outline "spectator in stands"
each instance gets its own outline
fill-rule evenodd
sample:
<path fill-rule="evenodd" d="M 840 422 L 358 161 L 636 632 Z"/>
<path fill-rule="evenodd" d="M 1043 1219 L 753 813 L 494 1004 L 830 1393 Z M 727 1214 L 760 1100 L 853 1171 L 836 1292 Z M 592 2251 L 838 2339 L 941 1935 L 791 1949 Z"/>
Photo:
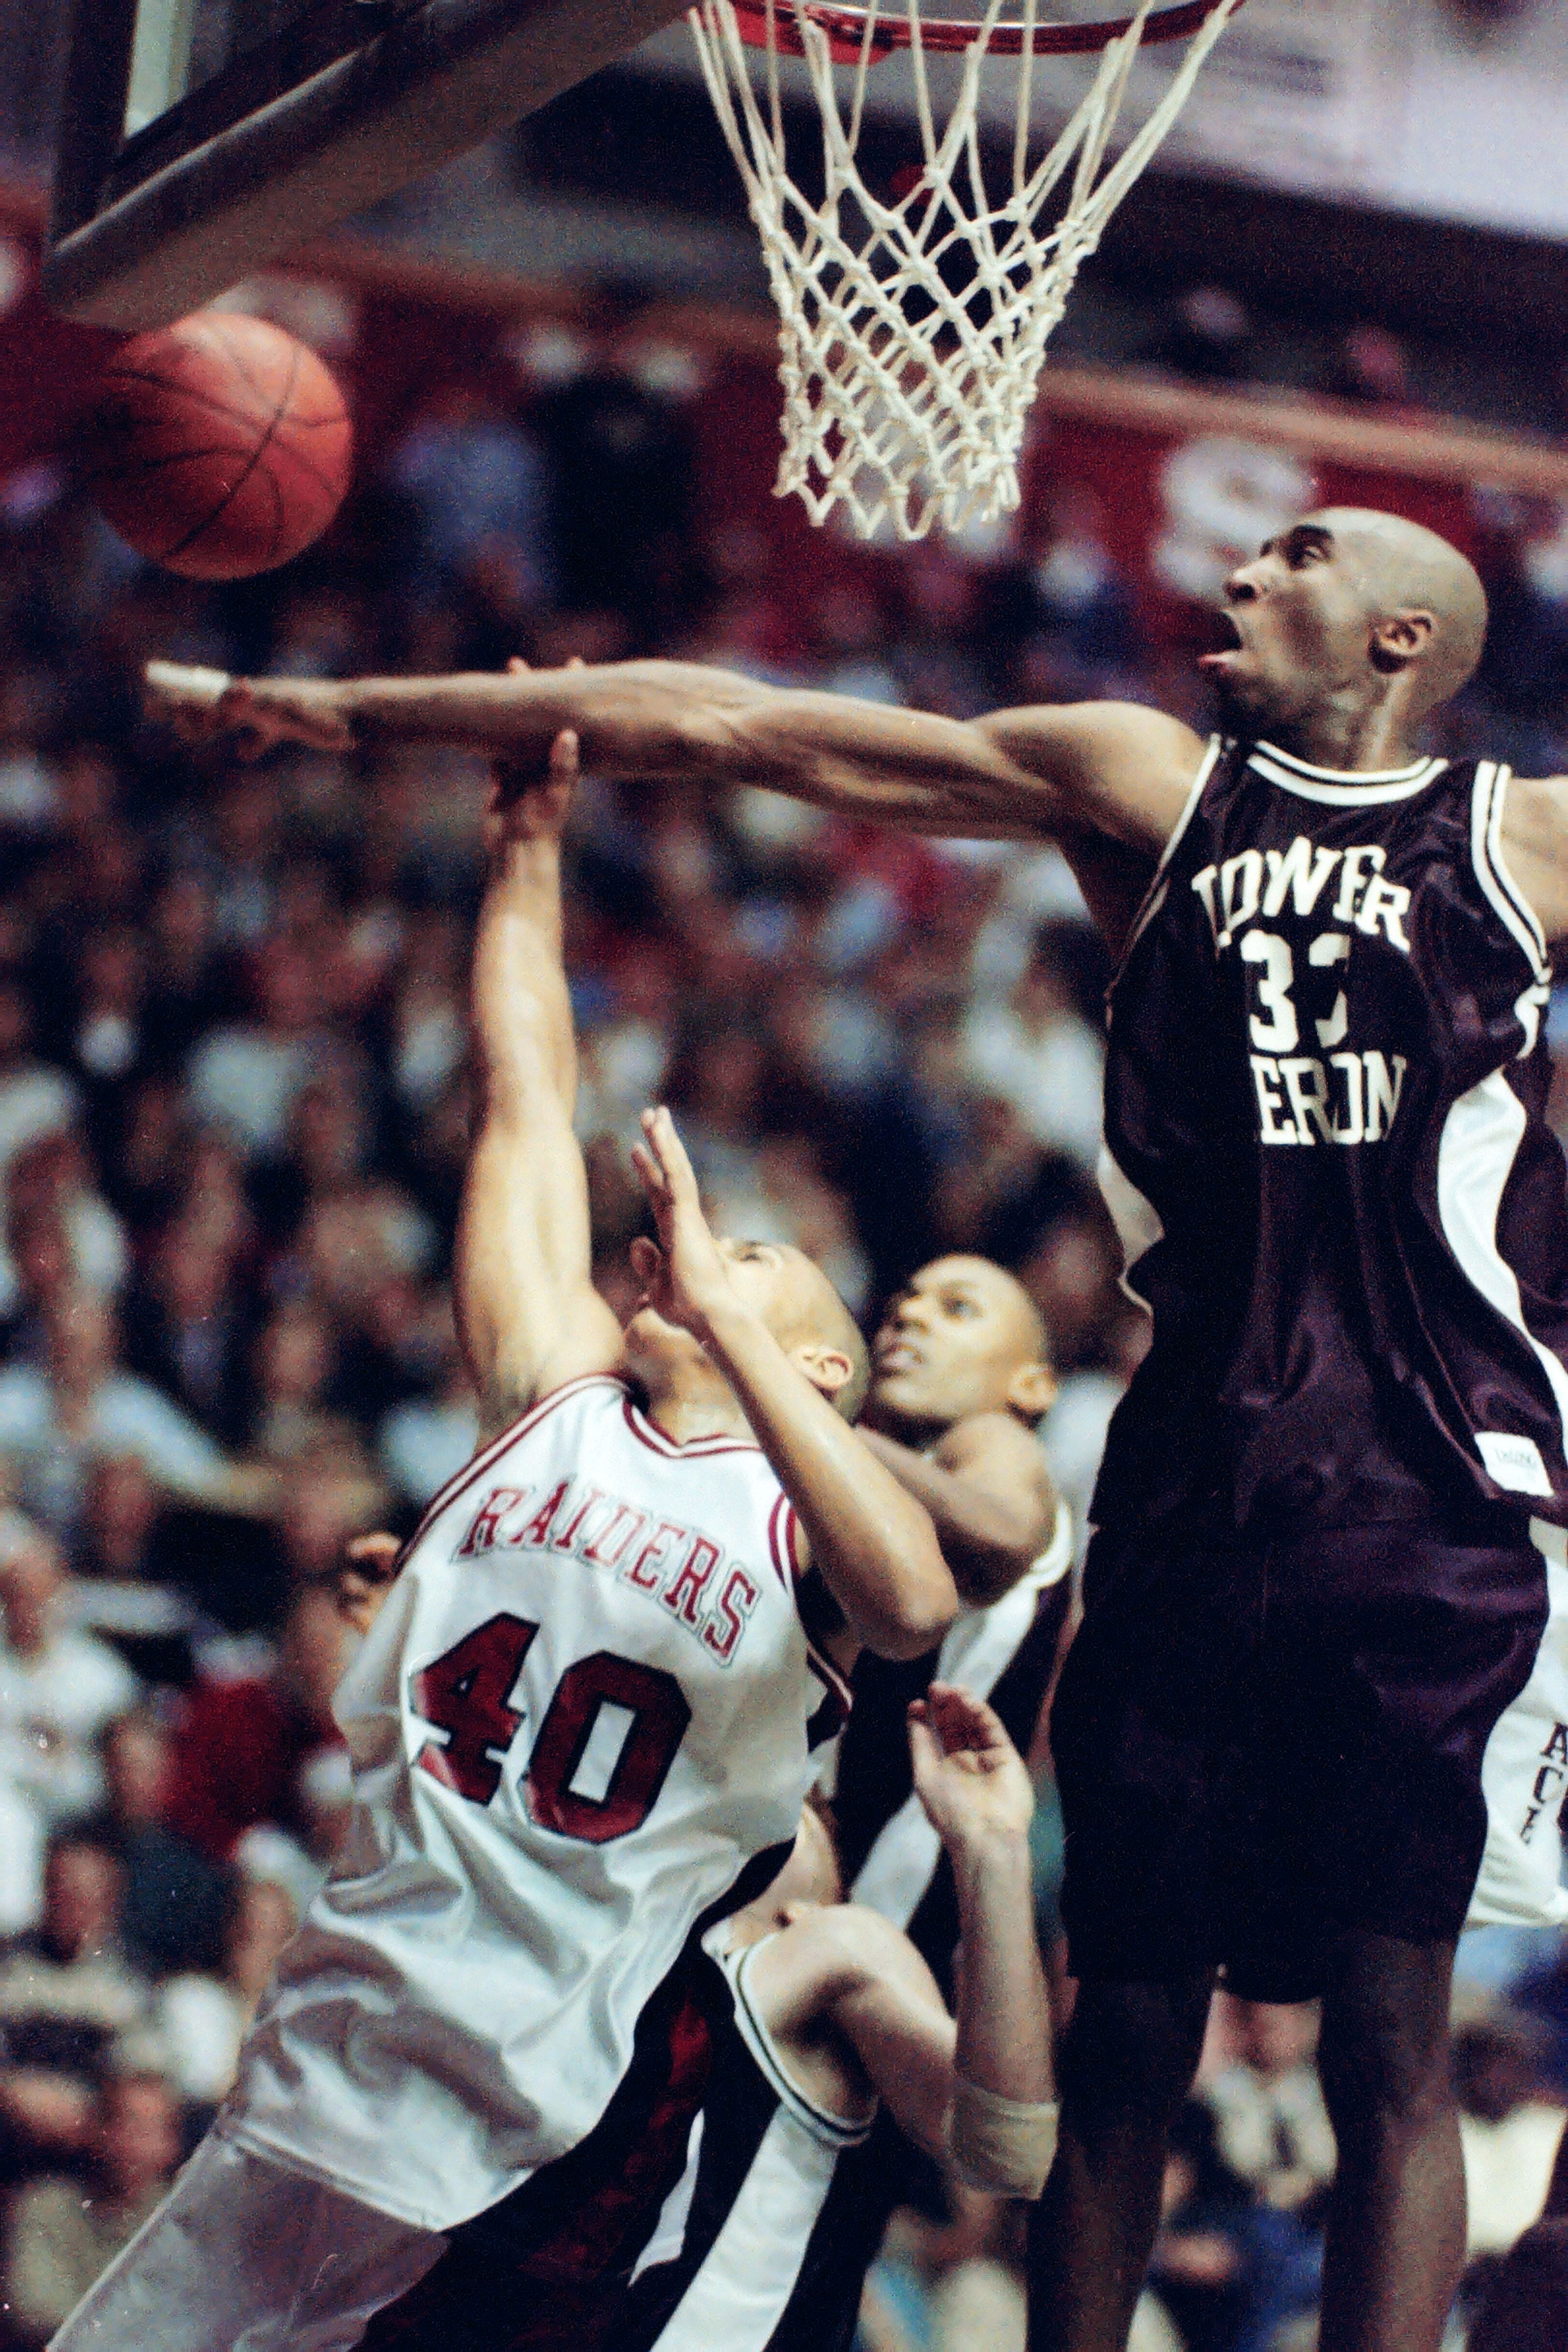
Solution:
<path fill-rule="evenodd" d="M 118 1294 L 125 1279 L 129 1257 L 121 1223 L 97 1189 L 81 1137 L 74 1128 L 61 1128 L 37 1139 L 17 1152 L 11 1164 L 6 1192 L 8 1223 L 23 1249 L 20 1264 L 13 1251 L 0 1250 L 0 1318 L 19 1320 L 40 1310 L 49 1277 L 41 1280 L 37 1260 L 28 1255 L 28 1237 L 53 1230 L 63 1247 L 63 1267 L 69 1278 L 107 1296 Z M 29 1344 L 31 1334 L 19 1334 L 23 1346 Z"/>
<path fill-rule="evenodd" d="M 1313 2061 L 1319 2018 L 1313 2004 L 1288 2006 L 1237 2000 L 1223 1993 L 1216 1997 L 1228 2007 L 1235 2059 L 1204 2084 L 1200 2095 L 1215 2116 L 1217 2150 L 1227 2166 L 1265 2202 L 1279 2210 L 1300 2211 L 1318 2205 L 1332 2179 L 1336 2162 L 1335 2144 Z"/>
<path fill-rule="evenodd" d="M 247 1317 L 237 1283 L 235 1256 L 209 1223 L 172 1217 L 161 1233 L 145 1277 L 128 1301 L 125 1317 L 127 1365 L 135 1374 L 153 1383 L 222 1444 L 234 1446 L 243 1440 L 247 1409 Z"/>
<path fill-rule="evenodd" d="M 1454 2037 L 1454 2062 L 1467 2190 L 1468 2247 L 1471 2258 L 1504 2254 L 1540 2217 L 1564 2131 L 1564 2105 L 1547 2090 L 1542 2068 L 1546 2034 L 1532 2021 L 1501 2010 L 1475 2018 L 1458 2028 Z"/>
<path fill-rule="evenodd" d="M 328 1589 L 318 1583 L 296 1592 L 282 1631 L 277 1666 L 267 1675 L 203 1683 L 194 1691 L 177 1740 L 174 1797 L 168 1819 L 203 1853 L 217 1863 L 228 1862 L 241 1836 L 254 1826 L 269 1823 L 302 1838 L 310 1830 L 300 1776 L 306 1764 L 323 1748 L 341 1748 L 341 1737 L 331 1713 L 331 1697 L 343 1669 L 345 1630 Z M 334 1570 L 343 1540 L 341 1528 L 331 1545 L 330 1562 Z"/>
<path fill-rule="evenodd" d="M 50 1526 L 67 1533 L 79 1521 L 91 1460 L 103 1452 L 134 1454 L 167 1490 L 193 1501 L 232 1509 L 261 1509 L 272 1499 L 273 1483 L 267 1474 L 231 1464 L 210 1438 L 160 1391 L 121 1369 L 117 1321 L 107 1302 L 80 1286 L 63 1291 L 48 1302 L 44 1321 L 47 1357 L 43 1366 L 14 1363 L 0 1373 L 0 1457 L 13 1463 L 24 1497 Z"/>
<path fill-rule="evenodd" d="M 141 933 L 132 925 L 121 922 L 98 928 L 81 942 L 75 961 L 73 1016 L 69 1042 L 69 1061 L 89 1102 L 96 1094 L 110 1099 L 112 1089 L 145 1071 L 150 1062 L 149 1042 L 141 1021 L 146 989 L 146 959 Z"/>
<path fill-rule="evenodd" d="M 183 1689 L 194 1679 L 197 1647 L 213 1638 L 215 1631 L 189 1593 L 168 1572 L 169 1541 L 161 1492 L 139 1456 L 102 1455 L 93 1463 L 75 1555 L 77 1573 L 67 1592 L 72 1623 L 101 1636 L 146 1686 Z"/>
<path fill-rule="evenodd" d="M 258 950 L 255 959 L 252 1022 L 212 1030 L 195 1047 L 186 1070 L 192 1105 L 201 1118 L 217 1122 L 251 1155 L 276 1151 L 282 1146 L 293 1101 L 319 1062 L 322 1042 L 322 1007 L 317 972 L 299 948 L 276 939 Z"/>
<path fill-rule="evenodd" d="M 391 460 L 388 478 L 412 502 L 418 520 L 422 587 L 428 595 L 449 590 L 480 560 L 500 564 L 515 598 L 529 605 L 544 602 L 553 583 L 554 562 L 549 520 L 551 484 L 547 461 L 536 437 L 475 388 L 454 383 L 431 397 Z"/>
<path fill-rule="evenodd" d="M 1255 2202 L 1218 2150 L 1214 2116 L 1205 2106 L 1189 2102 L 1173 2132 L 1163 2182 L 1161 2227 L 1149 2273 L 1150 2292 L 1174 2322 L 1185 2352 L 1274 2352 L 1280 2329 L 1295 2315 L 1310 2313 L 1316 2301 L 1321 2265 L 1321 2244 L 1292 2216 Z"/>
<path fill-rule="evenodd" d="M 123 1874 L 119 1856 L 100 1834 L 88 1830 L 68 1830 L 53 1839 L 45 1860 L 43 1912 L 37 1931 L 15 1944 L 0 1963 L 0 2164 L 24 2168 L 44 2151 L 75 2153 L 84 2146 L 89 2130 L 95 2080 L 114 2040 L 147 2020 L 151 1989 L 124 1954 L 119 1936 Z"/>
<path fill-rule="evenodd" d="M 171 2184 L 183 2153 L 178 2095 L 159 2074 L 144 2071 L 110 2072 L 95 2095 L 87 2141 L 88 2179 L 49 2175 L 25 2184 L 15 2201 L 6 2235 L 5 2297 L 9 2324 L 6 2341 L 21 2352 L 38 2352 L 87 2290 L 153 2211 Z"/>
<path fill-rule="evenodd" d="M 137 1708 L 116 1718 L 103 1734 L 102 1753 L 107 1801 L 98 1826 L 116 1848 L 123 1873 L 120 1936 L 130 1959 L 152 1977 L 209 1966 L 217 1956 L 226 1900 L 226 1881 L 217 1867 L 168 1823 L 173 1796 L 174 1749 L 170 1733 L 151 1711 Z"/>
<path fill-rule="evenodd" d="M 337 1344 L 332 1321 L 308 1297 L 286 1300 L 279 1306 L 258 1333 L 253 1349 L 254 1392 L 247 1437 L 249 1457 L 280 1468 L 347 1434 L 348 1424 L 329 1408 L 327 1398 L 336 1371 Z"/>
<path fill-rule="evenodd" d="M 226 1005 L 216 941 L 216 911 L 213 890 L 205 877 L 192 866 L 180 866 L 166 876 L 153 899 L 149 913 L 149 972 L 142 1022 L 149 1059 L 164 1072 L 180 1067 L 201 1035 L 216 1024 Z"/>
<path fill-rule="evenodd" d="M 1091 1173 L 1100 1150 L 1100 1100 L 1104 1050 L 1101 1036 L 1083 1020 L 1058 940 L 1043 931 L 1028 967 L 1005 1003 L 980 1003 L 969 1014 L 964 1039 L 966 1069 L 975 1089 L 1008 1101 L 1033 1140 L 1044 1150 L 1064 1154 Z"/>
<path fill-rule="evenodd" d="M 6 1201 L 10 1171 L 18 1153 L 40 1137 L 57 1132 L 70 1124 L 79 1106 L 77 1091 L 64 1073 L 35 1058 L 33 1014 L 20 985 L 9 978 L 0 978 L 0 1206 Z"/>
<path fill-rule="evenodd" d="M 139 1691 L 134 1675 L 101 1640 L 70 1624 L 71 1580 L 50 1536 L 18 1514 L 7 1512 L 0 1521 L 0 1605 L 4 1609 L 5 1638 L 0 1649 L 0 1771 L 33 1808 L 46 1832 L 84 1818 L 100 1801 L 103 1786 L 96 1743 L 109 1719 L 133 1703 Z"/>
<path fill-rule="evenodd" d="M 212 1973 L 185 1973 L 174 1977 L 160 1991 L 156 2011 L 158 2030 L 169 2051 L 173 2076 L 187 2100 L 216 2105 L 233 2083 L 241 2042 L 282 1950 L 295 1932 L 298 1916 L 288 1888 L 275 1880 L 242 1876 L 233 1884 L 224 1928 L 221 1961 Z"/>
<path fill-rule="evenodd" d="M 420 1512 L 441 1486 L 470 1459 L 479 1444 L 479 1427 L 477 1400 L 456 1339 L 448 1304 L 440 1318 L 437 1367 L 429 1394 L 415 1397 L 389 1411 L 381 1423 L 377 1443 L 380 1464 L 402 1504 Z"/>

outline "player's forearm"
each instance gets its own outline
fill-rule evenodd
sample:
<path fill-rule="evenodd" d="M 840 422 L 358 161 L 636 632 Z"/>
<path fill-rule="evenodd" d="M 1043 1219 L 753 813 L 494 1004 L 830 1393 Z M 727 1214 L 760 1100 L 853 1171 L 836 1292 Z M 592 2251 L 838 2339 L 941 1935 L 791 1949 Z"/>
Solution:
<path fill-rule="evenodd" d="M 949 1844 L 959 1909 L 963 1954 L 957 2016 L 956 2073 L 983 2089 L 1017 2102 L 1044 2101 L 1053 2096 L 1049 2004 L 1035 1927 L 1032 1872 L 1026 1832 L 994 1831 Z"/>
<path fill-rule="evenodd" d="M 529 1091 L 542 1069 L 570 1111 L 575 1100 L 577 1068 L 574 1028 L 563 963 L 559 842 L 552 836 L 507 843 L 496 852 L 476 936 L 470 996 L 479 1076 L 486 1109 L 492 1116 L 525 1119 Z"/>
<path fill-rule="evenodd" d="M 542 761 L 554 735 L 564 727 L 577 731 L 584 768 L 626 780 L 696 779 L 716 785 L 759 784 L 832 811 L 925 833 L 1034 837 L 1048 828 L 1050 789 L 967 723 L 824 692 L 782 690 L 736 674 L 699 665 L 649 660 L 581 669 L 425 679 L 360 679 L 311 688 L 325 711 L 344 720 L 363 740 L 439 739 L 530 761 Z M 252 688 L 266 697 L 265 679 Z"/>
<path fill-rule="evenodd" d="M 1007 1592 L 1029 1567 L 1044 1538 L 1038 1511 L 1026 1501 L 1014 1502 L 981 1489 L 973 1483 L 879 1433 L 861 1430 L 862 1441 L 930 1515 L 945 1560 L 963 1600 L 971 1606 L 987 1606 Z"/>
<path fill-rule="evenodd" d="M 940 1641 L 957 1609 L 957 1595 L 926 1512 L 868 1453 L 854 1432 L 790 1360 L 764 1324 L 743 1307 L 719 1305 L 707 1319 L 702 1340 L 731 1382 L 752 1431 L 794 1505 L 807 1538 L 814 1561 L 856 1637 L 879 1654 L 894 1658 L 921 1656 Z"/>

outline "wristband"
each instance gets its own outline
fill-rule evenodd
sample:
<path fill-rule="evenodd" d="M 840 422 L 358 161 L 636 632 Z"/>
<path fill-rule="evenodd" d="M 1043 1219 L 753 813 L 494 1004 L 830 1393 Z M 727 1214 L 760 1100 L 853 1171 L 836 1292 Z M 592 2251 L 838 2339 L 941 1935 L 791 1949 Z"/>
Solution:
<path fill-rule="evenodd" d="M 961 2075 L 956 2076 L 953 2103 L 947 2121 L 946 2151 L 954 2168 L 970 2187 L 1031 2200 L 1039 2196 L 1055 2155 L 1059 2112 L 1058 2102 L 1018 2102 L 987 2091 Z"/>

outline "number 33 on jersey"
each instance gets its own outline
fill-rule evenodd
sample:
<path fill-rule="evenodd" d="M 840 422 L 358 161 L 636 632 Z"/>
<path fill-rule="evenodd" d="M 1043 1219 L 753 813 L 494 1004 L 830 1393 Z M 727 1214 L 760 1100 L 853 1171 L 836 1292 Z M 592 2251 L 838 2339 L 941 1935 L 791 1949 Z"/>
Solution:
<path fill-rule="evenodd" d="M 675 1444 L 643 1416 L 620 1381 L 595 1376 L 560 1389 L 482 1452 L 431 1504 L 393 1592 L 335 1701 L 354 1760 L 357 1806 L 342 1854 L 289 1957 L 251 2042 L 237 2100 L 244 2137 L 320 2170 L 323 2111 L 336 2119 L 336 2185 L 424 2227 L 449 2228 L 584 2137 L 624 2073 L 638 2017 L 703 1913 L 727 1898 L 753 1858 L 793 1839 L 818 1746 L 842 1720 L 843 1685 L 810 1645 L 795 1605 L 793 1508 L 759 1449 L 728 1437 Z M 310 2078 L 310 2147 L 292 2146 L 290 2085 Z M 418 2116 L 395 2116 L 399 2083 L 421 2104 Z"/>

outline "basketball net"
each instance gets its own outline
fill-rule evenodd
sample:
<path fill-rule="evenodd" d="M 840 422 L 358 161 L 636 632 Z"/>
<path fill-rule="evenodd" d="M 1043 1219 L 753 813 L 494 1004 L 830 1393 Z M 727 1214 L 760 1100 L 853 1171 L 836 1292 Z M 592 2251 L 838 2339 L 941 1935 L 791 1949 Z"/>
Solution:
<path fill-rule="evenodd" d="M 799 495 L 818 525 L 842 502 L 864 538 L 891 529 L 901 541 L 994 521 L 1019 505 L 1018 457 L 1045 352 L 1082 262 L 1182 109 L 1205 58 L 1241 0 L 1159 13 L 1148 0 L 1103 44 L 1089 90 L 1046 154 L 1030 162 L 1035 52 L 1069 45 L 1067 29 L 1039 22 L 1039 0 L 989 0 L 973 25 L 964 24 L 956 95 L 939 124 L 927 61 L 938 27 L 921 28 L 920 0 L 872 0 L 861 10 L 806 0 L 699 1 L 689 15 L 706 83 L 746 186 L 781 323 L 784 449 L 775 493 Z M 909 50 L 923 168 L 914 186 L 886 202 L 863 180 L 856 162 L 870 69 L 896 47 Z M 1106 156 L 1146 26 L 1162 16 L 1197 26 L 1156 108 L 1108 167 Z M 823 123 L 824 197 L 814 205 L 789 176 L 779 54 L 803 57 Z M 1006 57 L 1016 73 L 1011 189 L 998 204 L 986 192 L 977 123 L 984 67 Z M 958 48 L 954 26 L 942 25 L 941 47 Z M 1041 218 L 1058 189 L 1065 189 L 1047 226 Z"/>

